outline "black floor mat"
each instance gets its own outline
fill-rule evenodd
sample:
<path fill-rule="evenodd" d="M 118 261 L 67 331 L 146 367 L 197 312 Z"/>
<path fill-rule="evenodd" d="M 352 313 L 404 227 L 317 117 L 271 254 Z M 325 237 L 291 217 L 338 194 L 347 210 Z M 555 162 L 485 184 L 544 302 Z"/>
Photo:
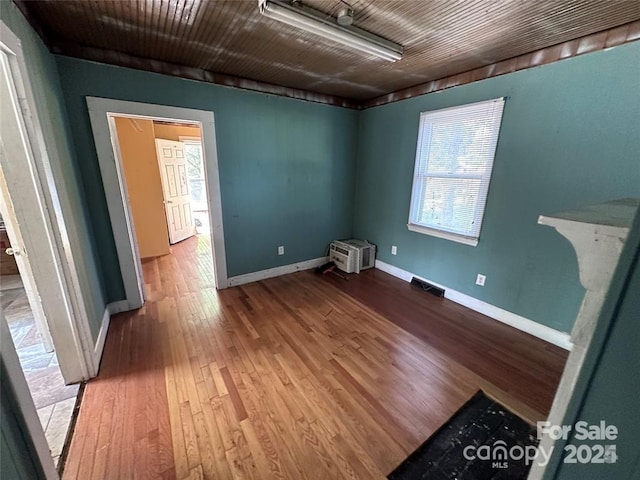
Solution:
<path fill-rule="evenodd" d="M 527 460 L 527 452 L 531 457 L 538 442 L 535 428 L 508 410 L 479 391 L 444 425 L 427 440 L 388 476 L 388 480 L 414 480 L 418 479 L 433 480 L 448 479 L 471 480 L 513 480 L 526 479 L 532 461 Z M 522 452 L 524 457 L 518 458 Z"/>

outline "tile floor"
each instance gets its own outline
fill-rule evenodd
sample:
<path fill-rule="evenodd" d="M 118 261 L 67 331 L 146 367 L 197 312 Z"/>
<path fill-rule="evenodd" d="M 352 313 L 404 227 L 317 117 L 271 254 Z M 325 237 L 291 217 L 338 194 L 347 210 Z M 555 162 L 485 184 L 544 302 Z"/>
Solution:
<path fill-rule="evenodd" d="M 0 277 L 0 306 L 8 323 L 16 349 L 44 431 L 55 463 L 57 466 L 71 421 L 72 415 L 80 385 L 65 386 L 56 357 L 55 352 L 46 352 L 36 328 L 27 297 L 19 277 L 13 275 Z"/>

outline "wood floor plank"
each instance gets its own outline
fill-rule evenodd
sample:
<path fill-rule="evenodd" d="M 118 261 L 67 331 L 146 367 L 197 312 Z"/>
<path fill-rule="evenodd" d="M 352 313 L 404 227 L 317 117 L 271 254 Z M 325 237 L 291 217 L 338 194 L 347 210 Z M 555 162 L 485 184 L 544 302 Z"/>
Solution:
<path fill-rule="evenodd" d="M 220 373 L 222 377 L 232 402 L 236 417 L 236 419 L 239 423 L 247 418 L 247 414 L 236 384 L 229 371 L 228 367 L 224 367 L 220 369 Z"/>
<path fill-rule="evenodd" d="M 566 359 L 566 352 L 444 299 L 430 296 L 377 270 L 368 270 L 347 280 L 302 272 L 216 292 L 207 237 L 197 236 L 172 246 L 170 255 L 143 261 L 147 302 L 140 310 L 112 317 L 99 376 L 87 384 L 62 478 L 67 479 L 145 478 L 156 479 L 382 479 L 480 388 L 532 422 L 546 417 Z"/>
<path fill-rule="evenodd" d="M 176 478 L 186 478 L 190 473 L 187 459 L 185 443 L 179 406 L 180 402 L 176 378 L 178 375 L 173 363 L 173 357 L 170 347 L 164 350 L 165 372 L 167 399 L 167 407 L 169 414 L 170 431 L 171 433 L 170 442 L 173 454 Z M 167 332 L 164 336 L 165 341 L 169 342 L 170 334 Z"/>

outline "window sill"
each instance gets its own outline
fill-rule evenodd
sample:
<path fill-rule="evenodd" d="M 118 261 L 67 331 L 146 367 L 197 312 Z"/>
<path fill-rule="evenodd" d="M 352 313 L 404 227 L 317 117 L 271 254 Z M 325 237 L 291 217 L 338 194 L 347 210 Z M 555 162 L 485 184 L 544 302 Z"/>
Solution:
<path fill-rule="evenodd" d="M 478 245 L 478 239 L 474 238 L 466 237 L 461 235 L 434 229 L 413 224 L 408 224 L 407 228 L 411 231 L 453 241 L 474 247 Z"/>

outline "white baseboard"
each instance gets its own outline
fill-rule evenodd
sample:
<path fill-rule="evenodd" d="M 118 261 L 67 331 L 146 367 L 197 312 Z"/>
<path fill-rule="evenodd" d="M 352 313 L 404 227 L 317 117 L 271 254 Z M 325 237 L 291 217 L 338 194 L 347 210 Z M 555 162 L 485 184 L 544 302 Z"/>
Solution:
<path fill-rule="evenodd" d="M 328 261 L 328 257 L 321 257 L 305 261 L 264 270 L 232 277 L 228 278 L 228 286 L 230 287 L 237 286 L 275 277 L 292 273 L 297 271 L 308 270 L 323 265 Z"/>
<path fill-rule="evenodd" d="M 475 298 L 414 274 L 392 265 L 386 263 L 380 260 L 376 260 L 375 263 L 376 268 L 408 282 L 414 277 L 416 277 L 445 290 L 445 298 L 520 330 L 567 350 L 571 350 L 573 345 L 571 341 L 568 333 L 562 332 L 482 301 Z"/>

